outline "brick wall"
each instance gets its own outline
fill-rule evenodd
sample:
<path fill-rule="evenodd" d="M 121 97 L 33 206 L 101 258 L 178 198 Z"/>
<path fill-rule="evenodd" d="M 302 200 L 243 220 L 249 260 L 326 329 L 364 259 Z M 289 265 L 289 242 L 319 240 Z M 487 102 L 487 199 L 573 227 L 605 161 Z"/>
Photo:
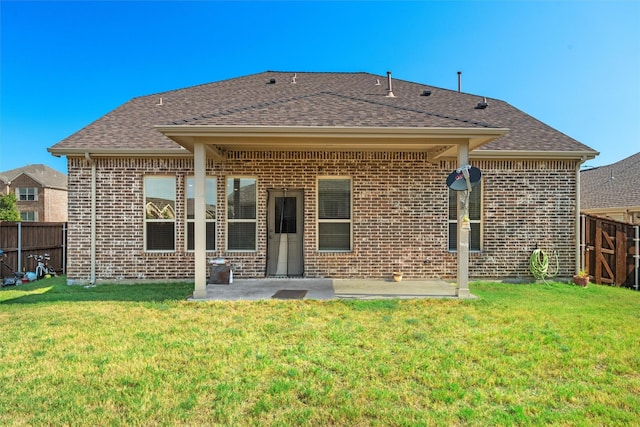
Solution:
<path fill-rule="evenodd" d="M 446 177 L 456 166 L 454 162 L 429 162 L 425 153 L 232 152 L 224 163 L 207 162 L 207 174 L 218 178 L 217 251 L 208 253 L 208 257 L 224 256 L 234 264 L 236 277 L 264 277 L 267 252 L 266 208 L 268 188 L 304 189 L 304 251 L 305 275 L 309 277 L 387 277 L 395 270 L 401 269 L 407 278 L 456 277 L 456 254 L 447 251 L 448 190 L 445 184 Z M 193 161 L 189 159 L 97 159 L 97 280 L 179 279 L 193 277 L 193 254 L 185 251 L 184 219 L 185 215 L 184 178 L 193 175 Z M 483 251 L 470 255 L 470 277 L 506 277 L 529 276 L 528 259 L 536 244 L 545 249 L 558 251 L 563 274 L 570 275 L 573 269 L 575 217 L 575 166 L 574 162 L 518 161 L 482 161 L 472 163 L 483 171 Z M 353 188 L 353 251 L 349 253 L 319 253 L 316 249 L 316 182 L 317 176 L 351 176 Z M 69 158 L 69 255 L 68 277 L 71 282 L 89 281 L 90 273 L 90 202 L 91 166 L 84 158 Z M 175 175 L 177 179 L 176 221 L 176 253 L 144 253 L 143 176 L 154 175 Z M 250 253 L 225 253 L 225 178 L 231 176 L 252 176 L 257 178 L 258 210 L 258 250 Z"/>
<path fill-rule="evenodd" d="M 53 222 L 67 222 L 68 218 L 67 212 L 68 194 L 67 190 L 64 190 L 52 188 L 43 188 L 44 198 L 44 205 L 45 217 L 42 221 Z"/>

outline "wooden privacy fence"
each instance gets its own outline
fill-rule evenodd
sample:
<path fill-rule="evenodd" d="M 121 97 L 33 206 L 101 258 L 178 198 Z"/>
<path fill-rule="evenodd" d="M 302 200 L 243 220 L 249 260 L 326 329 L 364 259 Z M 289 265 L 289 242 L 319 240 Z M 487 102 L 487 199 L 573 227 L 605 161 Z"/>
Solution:
<path fill-rule="evenodd" d="M 639 226 L 621 222 L 610 219 L 588 215 L 582 215 L 581 230 L 582 264 L 595 283 L 633 287 L 638 290 L 638 266 L 639 258 L 638 248 L 640 244 Z"/>
<path fill-rule="evenodd" d="M 49 266 L 54 268 L 60 274 L 66 274 L 67 251 L 67 223 L 41 222 L 0 222 L 0 247 L 4 252 L 4 262 L 16 271 L 35 271 L 36 263 L 33 258 L 29 258 L 30 255 L 42 255 L 46 253 L 50 254 Z M 11 271 L 6 265 L 0 264 L 0 276 L 4 277 L 11 275 Z"/>

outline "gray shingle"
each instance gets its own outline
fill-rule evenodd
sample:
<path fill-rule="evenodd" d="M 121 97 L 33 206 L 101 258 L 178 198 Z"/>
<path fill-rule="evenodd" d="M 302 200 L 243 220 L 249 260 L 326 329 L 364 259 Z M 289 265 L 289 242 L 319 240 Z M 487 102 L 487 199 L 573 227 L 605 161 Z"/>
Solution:
<path fill-rule="evenodd" d="M 640 206 L 640 152 L 618 162 L 609 165 L 591 169 L 582 170 L 580 174 L 581 200 L 581 209 L 598 209 Z"/>
<path fill-rule="evenodd" d="M 386 77 L 365 73 L 338 73 L 278 72 L 268 71 L 261 73 L 135 98 L 112 111 L 52 147 L 58 150 L 102 148 L 129 150 L 134 149 L 181 149 L 179 145 L 157 131 L 154 126 L 172 124 L 192 125 L 289 126 L 401 127 L 510 128 L 507 134 L 481 148 L 481 150 L 584 151 L 593 150 L 500 100 L 488 99 L 486 109 L 474 108 L 483 99 L 478 96 L 401 80 L 393 78 L 393 98 L 387 97 L 387 84 Z M 425 88 L 431 91 L 431 96 L 420 96 Z M 290 83 L 295 73 L 297 83 Z M 275 78 L 276 84 L 268 83 Z"/>

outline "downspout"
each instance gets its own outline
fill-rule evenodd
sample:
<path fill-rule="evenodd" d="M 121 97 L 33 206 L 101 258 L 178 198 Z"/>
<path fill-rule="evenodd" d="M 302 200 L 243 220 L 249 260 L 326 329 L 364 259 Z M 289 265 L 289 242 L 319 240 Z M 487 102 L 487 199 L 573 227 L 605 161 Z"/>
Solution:
<path fill-rule="evenodd" d="M 584 264 L 583 253 L 581 249 L 582 240 L 581 237 L 581 220 L 580 207 L 581 203 L 580 190 L 580 170 L 581 166 L 586 160 L 586 156 L 583 156 L 576 166 L 576 192 L 575 203 L 576 207 L 575 218 L 575 263 L 574 274 L 576 274 L 584 268 Z"/>
<path fill-rule="evenodd" d="M 94 287 L 96 279 L 96 163 L 91 157 L 89 152 L 85 152 L 85 157 L 91 165 L 91 207 L 90 212 L 91 218 L 90 247 L 90 278 L 89 285 Z"/>

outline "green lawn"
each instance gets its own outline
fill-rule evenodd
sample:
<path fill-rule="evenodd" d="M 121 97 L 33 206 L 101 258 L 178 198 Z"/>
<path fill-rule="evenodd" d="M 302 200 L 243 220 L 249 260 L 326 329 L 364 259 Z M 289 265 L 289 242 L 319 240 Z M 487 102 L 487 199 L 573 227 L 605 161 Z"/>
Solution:
<path fill-rule="evenodd" d="M 640 292 L 591 284 L 587 289 L 560 283 L 525 285 L 472 282 L 471 289 L 479 300 L 344 300 L 326 301 L 284 300 L 194 303 L 183 300 L 193 290 L 190 284 L 104 285 L 93 288 L 64 285 L 64 278 L 56 278 L 0 290 L 0 425 L 191 425 L 407 425 L 638 425 L 640 418 Z"/>

